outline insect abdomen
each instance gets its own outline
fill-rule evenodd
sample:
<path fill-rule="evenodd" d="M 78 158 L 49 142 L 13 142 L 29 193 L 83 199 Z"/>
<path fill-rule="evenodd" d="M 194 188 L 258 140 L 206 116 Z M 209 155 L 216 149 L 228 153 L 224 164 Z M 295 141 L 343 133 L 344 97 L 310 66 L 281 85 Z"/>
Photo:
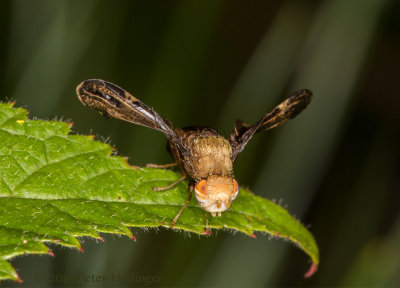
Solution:
<path fill-rule="evenodd" d="M 185 167 L 188 173 L 192 178 L 197 179 L 205 178 L 210 175 L 232 175 L 232 160 L 231 162 L 232 151 L 231 146 L 227 140 L 220 136 L 202 136 L 195 138 L 190 149 L 190 153 L 192 157 L 191 164 L 192 167 Z"/>

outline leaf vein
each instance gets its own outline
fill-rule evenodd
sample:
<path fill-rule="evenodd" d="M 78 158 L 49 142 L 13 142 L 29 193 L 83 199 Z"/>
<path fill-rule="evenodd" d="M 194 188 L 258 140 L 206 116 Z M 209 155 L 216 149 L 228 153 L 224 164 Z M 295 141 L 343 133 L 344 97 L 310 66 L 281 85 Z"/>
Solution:
<path fill-rule="evenodd" d="M 86 152 L 75 155 L 69 156 L 60 160 L 53 161 L 51 162 L 47 162 L 49 163 L 45 165 L 40 167 L 36 170 L 30 174 L 27 173 L 27 176 L 24 178 L 15 186 L 14 191 L 20 187 L 25 182 L 31 177 L 40 172 L 41 172 L 41 170 L 52 164 L 58 164 L 68 160 L 70 160 L 76 157 L 79 157 L 83 155 L 97 154 L 98 151 L 92 152 L 94 151 L 88 151 L 90 152 Z"/>

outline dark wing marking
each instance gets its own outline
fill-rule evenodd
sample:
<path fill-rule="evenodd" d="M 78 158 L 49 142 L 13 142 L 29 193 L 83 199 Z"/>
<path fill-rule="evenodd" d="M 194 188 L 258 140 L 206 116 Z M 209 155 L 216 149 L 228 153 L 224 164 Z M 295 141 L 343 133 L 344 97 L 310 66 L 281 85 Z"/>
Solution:
<path fill-rule="evenodd" d="M 297 92 L 273 109 L 270 113 L 266 114 L 263 118 L 253 125 L 249 125 L 239 120 L 236 121 L 234 129 L 230 136 L 229 142 L 230 141 L 232 148 L 232 160 L 234 161 L 236 157 L 244 148 L 247 143 L 255 133 L 273 128 L 283 123 L 287 120 L 295 117 L 306 108 L 311 101 L 312 97 L 312 92 L 306 88 Z"/>
<path fill-rule="evenodd" d="M 184 151 L 184 147 L 174 131 L 172 130 L 170 122 L 165 120 L 152 109 L 123 89 L 112 83 L 99 79 L 90 79 L 84 81 L 78 85 L 76 90 L 79 99 L 84 105 L 96 110 L 106 117 L 112 117 L 136 124 L 154 129 L 163 132 L 169 140 L 174 142 L 178 148 Z"/>

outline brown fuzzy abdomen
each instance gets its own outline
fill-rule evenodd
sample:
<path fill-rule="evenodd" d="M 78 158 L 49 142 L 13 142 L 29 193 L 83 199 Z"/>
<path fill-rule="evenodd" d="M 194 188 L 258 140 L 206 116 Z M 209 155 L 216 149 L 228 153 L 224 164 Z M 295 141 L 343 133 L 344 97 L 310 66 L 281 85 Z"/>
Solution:
<path fill-rule="evenodd" d="M 232 150 L 228 141 L 224 138 L 220 136 L 201 136 L 194 139 L 190 148 L 190 159 L 184 159 L 185 171 L 194 179 L 198 179 L 205 178 L 210 175 L 232 175 L 232 162 L 231 158 L 232 154 Z"/>

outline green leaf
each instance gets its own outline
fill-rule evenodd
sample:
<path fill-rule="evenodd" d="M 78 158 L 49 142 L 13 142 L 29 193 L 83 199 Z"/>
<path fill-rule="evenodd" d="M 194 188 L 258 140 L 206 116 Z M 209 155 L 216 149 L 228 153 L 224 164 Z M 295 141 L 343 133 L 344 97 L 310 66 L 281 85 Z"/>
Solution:
<path fill-rule="evenodd" d="M 171 189 L 161 192 L 152 191 L 153 186 L 165 186 L 181 176 L 169 170 L 133 167 L 128 164 L 124 158 L 111 155 L 112 149 L 109 145 L 93 140 L 91 136 L 69 135 L 70 124 L 56 121 L 26 120 L 27 110 L 12 107 L 13 103 L 0 103 L 0 205 L 1 209 L 0 222 L 0 280 L 5 279 L 19 280 L 18 275 L 7 260 L 23 254 L 53 254 L 43 243 L 50 242 L 81 249 L 80 243 L 76 237 L 87 236 L 100 239 L 99 232 L 120 234 L 135 238 L 128 227 L 169 227 L 170 223 L 187 199 L 187 183 L 182 183 Z M 223 213 L 221 217 L 210 217 L 209 226 L 216 229 L 226 228 L 242 232 L 254 238 L 254 231 L 266 232 L 276 237 L 287 239 L 294 243 L 310 256 L 313 263 L 311 270 L 315 271 L 319 261 L 318 248 L 312 235 L 303 225 L 280 206 L 270 201 L 254 195 L 249 190 L 241 189 L 239 196 L 233 203 L 230 210 Z M 205 231 L 205 213 L 193 198 L 187 209 L 186 208 L 173 228 L 201 234 Z"/>

